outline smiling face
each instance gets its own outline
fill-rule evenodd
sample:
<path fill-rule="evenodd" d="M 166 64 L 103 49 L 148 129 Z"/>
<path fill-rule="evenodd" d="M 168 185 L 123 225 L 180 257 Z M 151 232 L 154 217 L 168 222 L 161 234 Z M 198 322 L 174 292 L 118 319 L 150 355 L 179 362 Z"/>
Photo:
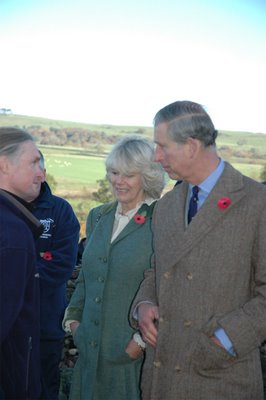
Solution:
<path fill-rule="evenodd" d="M 21 143 L 18 153 L 12 157 L 5 157 L 2 159 L 3 181 L 4 183 L 3 188 L 28 202 L 32 201 L 39 195 L 40 191 L 41 183 L 43 179 L 43 172 L 40 167 L 40 154 L 34 142 L 30 140 Z"/>
<path fill-rule="evenodd" d="M 140 173 L 134 173 L 126 175 L 121 173 L 117 170 L 111 169 L 108 173 L 109 178 L 112 188 L 114 194 L 116 198 L 121 204 L 123 212 L 126 212 L 136 207 L 137 203 L 144 200 L 145 196 L 144 191 L 142 187 L 142 179 Z"/>
<path fill-rule="evenodd" d="M 168 123 L 163 122 L 159 124 L 155 127 L 154 136 L 154 141 L 156 145 L 155 154 L 155 161 L 159 162 L 167 173 L 171 179 L 182 179 L 186 178 L 189 172 L 190 168 L 190 164 L 191 152 L 190 143 L 178 143 L 174 141 L 171 137 L 168 132 Z"/>

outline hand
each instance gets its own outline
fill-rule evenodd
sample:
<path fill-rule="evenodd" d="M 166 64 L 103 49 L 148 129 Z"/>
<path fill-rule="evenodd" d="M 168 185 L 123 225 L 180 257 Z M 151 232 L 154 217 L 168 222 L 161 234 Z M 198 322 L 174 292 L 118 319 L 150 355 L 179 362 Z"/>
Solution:
<path fill-rule="evenodd" d="M 224 348 L 224 347 L 217 337 L 213 335 L 213 336 L 210 337 L 210 338 L 213 342 L 214 343 L 220 347 Z"/>
<path fill-rule="evenodd" d="M 154 347 L 156 346 L 157 338 L 157 329 L 155 324 L 156 322 L 159 318 L 159 312 L 158 307 L 152 304 L 148 303 L 141 303 L 138 307 L 137 312 L 138 310 L 138 323 L 140 331 L 141 331 L 143 340 L 147 343 Z"/>
<path fill-rule="evenodd" d="M 71 332 L 71 333 L 73 337 L 77 329 L 80 324 L 80 322 L 78 321 L 74 321 L 69 325 Z"/>
<path fill-rule="evenodd" d="M 137 359 L 141 357 L 143 353 L 143 351 L 137 344 L 134 339 L 131 339 L 126 348 L 126 352 L 129 356 L 129 357 L 133 359 Z"/>

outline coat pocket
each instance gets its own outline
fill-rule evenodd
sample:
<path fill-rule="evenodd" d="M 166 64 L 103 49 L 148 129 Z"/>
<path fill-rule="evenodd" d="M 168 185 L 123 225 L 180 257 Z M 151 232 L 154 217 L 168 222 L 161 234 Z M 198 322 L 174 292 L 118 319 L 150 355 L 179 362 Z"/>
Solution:
<path fill-rule="evenodd" d="M 202 371 L 222 369 L 231 367 L 238 359 L 238 358 L 231 355 L 224 349 L 213 343 L 211 339 L 204 333 L 200 333 L 199 338 L 195 346 L 195 348 L 192 354 L 192 363 L 195 369 L 199 371 Z"/>
<path fill-rule="evenodd" d="M 117 365 L 122 365 L 138 363 L 143 361 L 143 356 L 140 357 L 136 359 L 132 359 L 126 351 L 124 351 L 124 353 L 119 354 L 107 360 L 110 364 Z"/>

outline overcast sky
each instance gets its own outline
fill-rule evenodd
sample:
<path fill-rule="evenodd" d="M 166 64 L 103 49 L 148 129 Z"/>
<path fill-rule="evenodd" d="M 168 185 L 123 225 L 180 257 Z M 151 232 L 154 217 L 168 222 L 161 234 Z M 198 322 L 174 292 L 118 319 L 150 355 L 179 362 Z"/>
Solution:
<path fill-rule="evenodd" d="M 217 129 L 240 130 L 266 133 L 266 0 L 69 0 L 0 0 L 0 71 L 1 75 L 0 98 L 0 108 L 11 108 L 13 113 L 98 124 L 135 125 L 152 126 L 153 115 L 162 107 L 176 100 L 193 100 L 204 105 L 215 123 Z"/>

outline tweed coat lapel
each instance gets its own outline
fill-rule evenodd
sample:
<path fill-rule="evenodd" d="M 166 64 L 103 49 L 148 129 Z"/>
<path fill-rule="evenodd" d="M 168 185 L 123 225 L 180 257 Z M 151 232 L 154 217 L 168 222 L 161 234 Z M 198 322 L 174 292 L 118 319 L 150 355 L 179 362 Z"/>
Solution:
<path fill-rule="evenodd" d="M 188 183 L 184 182 L 174 189 L 172 194 L 166 212 L 163 211 L 161 217 L 165 223 L 166 228 L 164 232 L 164 244 L 168 251 L 164 251 L 165 256 L 164 263 L 169 267 L 174 265 L 204 239 L 205 235 L 220 224 L 221 220 L 227 216 L 231 211 L 245 195 L 242 175 L 226 162 L 223 173 L 205 202 L 191 223 L 187 227 L 185 223 L 186 199 L 188 187 Z M 221 209 L 217 204 L 220 199 L 225 197 L 229 198 L 231 202 L 227 208 Z"/>

